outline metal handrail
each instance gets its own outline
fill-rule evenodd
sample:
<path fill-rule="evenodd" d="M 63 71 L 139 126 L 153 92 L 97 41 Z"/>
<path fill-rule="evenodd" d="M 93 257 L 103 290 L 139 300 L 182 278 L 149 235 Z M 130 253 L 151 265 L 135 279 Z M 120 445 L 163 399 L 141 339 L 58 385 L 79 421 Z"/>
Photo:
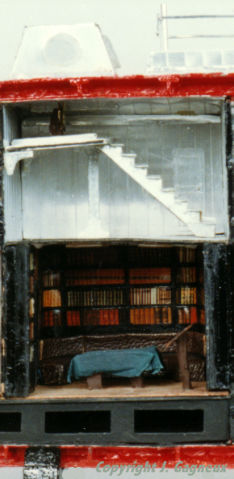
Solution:
<path fill-rule="evenodd" d="M 160 37 L 162 34 L 162 45 L 164 50 L 168 50 L 168 39 L 177 39 L 200 38 L 234 38 L 234 34 L 196 34 L 174 35 L 168 35 L 167 28 L 167 20 L 198 19 L 208 19 L 225 18 L 227 19 L 234 18 L 233 14 L 228 15 L 224 14 L 219 14 L 221 15 L 216 14 L 184 15 L 167 15 L 166 5 L 165 3 L 160 5 L 160 13 L 157 17 L 157 30 L 156 35 Z"/>

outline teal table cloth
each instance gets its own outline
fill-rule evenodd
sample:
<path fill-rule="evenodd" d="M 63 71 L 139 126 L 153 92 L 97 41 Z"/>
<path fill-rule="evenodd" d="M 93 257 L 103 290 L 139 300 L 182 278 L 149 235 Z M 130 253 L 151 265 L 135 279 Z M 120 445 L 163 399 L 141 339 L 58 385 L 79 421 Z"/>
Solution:
<path fill-rule="evenodd" d="M 154 375 L 164 369 L 155 346 L 145 347 L 146 348 L 132 349 L 94 351 L 88 352 L 74 356 L 71 361 L 68 369 L 67 382 L 70 383 L 74 380 L 78 380 L 84 377 L 88 377 L 98 373 L 103 373 L 115 377 L 128 377 L 126 378 L 139 377 L 144 372 L 148 372 Z"/>

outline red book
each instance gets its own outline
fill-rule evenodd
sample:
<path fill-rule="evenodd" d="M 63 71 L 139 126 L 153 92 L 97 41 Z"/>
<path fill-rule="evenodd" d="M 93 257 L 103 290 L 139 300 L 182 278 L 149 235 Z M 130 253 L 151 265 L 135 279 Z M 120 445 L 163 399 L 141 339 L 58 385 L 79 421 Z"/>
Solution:
<path fill-rule="evenodd" d="M 197 311 L 196 307 L 191 307 L 190 319 L 190 323 L 193 324 L 197 323 Z"/>
<path fill-rule="evenodd" d="M 67 325 L 70 326 L 71 324 L 71 312 L 69 311 L 67 311 Z"/>

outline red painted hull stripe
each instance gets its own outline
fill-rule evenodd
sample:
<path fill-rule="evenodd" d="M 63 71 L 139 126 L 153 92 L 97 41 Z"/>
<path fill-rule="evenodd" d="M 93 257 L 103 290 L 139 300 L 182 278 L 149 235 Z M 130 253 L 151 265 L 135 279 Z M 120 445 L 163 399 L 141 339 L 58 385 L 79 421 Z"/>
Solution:
<path fill-rule="evenodd" d="M 19 467 L 24 466 L 24 462 L 25 452 L 27 448 L 27 446 L 0 446 L 0 467 Z"/>
<path fill-rule="evenodd" d="M 182 461 L 184 465 L 227 465 L 227 468 L 234 469 L 234 445 L 220 445 L 216 446 L 204 445 L 188 446 L 166 447 L 139 447 L 118 446 L 114 447 L 88 446 L 60 446 L 61 456 L 60 468 L 77 467 L 88 468 L 95 468 L 99 462 L 103 461 L 102 468 L 104 464 L 113 465 L 124 465 L 139 464 L 144 465 L 147 461 L 151 465 L 155 463 L 160 468 L 165 460 L 167 464 L 167 468 L 173 468 L 178 461 Z M 0 467 L 24 467 L 24 462 L 25 452 L 28 446 L 0 446 Z"/>
<path fill-rule="evenodd" d="M 176 74 L 152 77 L 137 76 L 123 77 L 88 77 L 57 79 L 50 78 L 23 80 L 18 80 L 4 81 L 0 82 L 0 102 L 12 102 L 63 99 L 94 98 L 116 98 L 151 97 L 174 97 L 197 96 L 205 95 L 212 96 L 227 96 L 234 97 L 234 73 L 226 74 L 219 73 L 205 74 L 190 74 L 180 75 Z"/>
<path fill-rule="evenodd" d="M 161 467 L 166 460 L 168 468 L 173 468 L 179 460 L 188 465 L 204 465 L 227 464 L 227 468 L 234 468 L 234 446 L 210 446 L 202 445 L 200 446 L 188 446 L 166 447 L 78 447 L 61 447 L 61 467 L 96 467 L 99 462 L 104 461 L 102 465 L 107 464 L 111 465 L 118 464 L 133 464 L 134 460 L 138 464 L 144 464 L 148 461 L 149 464 L 157 463 L 157 467 Z"/>

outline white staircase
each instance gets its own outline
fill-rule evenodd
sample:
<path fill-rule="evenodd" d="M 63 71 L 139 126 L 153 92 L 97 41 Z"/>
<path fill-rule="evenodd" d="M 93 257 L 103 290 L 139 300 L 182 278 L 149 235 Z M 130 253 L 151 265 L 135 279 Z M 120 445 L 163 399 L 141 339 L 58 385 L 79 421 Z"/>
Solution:
<path fill-rule="evenodd" d="M 197 237 L 211 237 L 215 236 L 215 218 L 203 218 L 201 211 L 193 211 L 189 209 L 187 201 L 176 198 L 173 188 L 168 189 L 164 189 L 162 179 L 160 176 L 152 175 L 148 175 L 148 164 L 135 164 L 136 154 L 127 154 L 123 152 L 123 145 L 107 144 L 99 149 L 148 193 L 152 196 L 172 213 L 188 228 L 190 232 Z"/>

